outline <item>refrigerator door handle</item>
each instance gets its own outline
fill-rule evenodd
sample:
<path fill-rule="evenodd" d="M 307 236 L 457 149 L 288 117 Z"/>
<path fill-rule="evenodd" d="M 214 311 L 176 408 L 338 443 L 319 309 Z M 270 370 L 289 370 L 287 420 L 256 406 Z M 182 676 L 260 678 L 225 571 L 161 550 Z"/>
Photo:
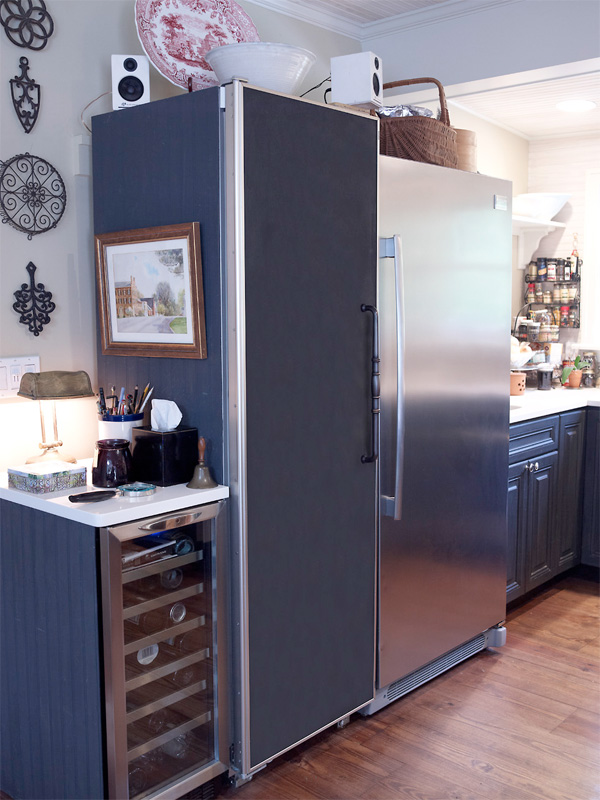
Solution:
<path fill-rule="evenodd" d="M 378 322 L 378 311 L 376 307 L 371 305 L 361 304 L 361 312 L 369 311 L 373 317 L 373 334 L 371 384 L 371 416 L 372 436 L 371 455 L 361 455 L 361 463 L 371 463 L 376 461 L 378 457 L 379 427 L 380 403 L 379 339 Z"/>
<path fill-rule="evenodd" d="M 404 457 L 404 439 L 405 427 L 404 408 L 405 404 L 404 391 L 404 370 L 405 348 L 404 317 L 404 273 L 401 235 L 397 234 L 392 237 L 380 239 L 380 250 L 379 254 L 381 258 L 394 257 L 395 298 L 396 338 L 396 366 L 397 386 L 395 446 L 394 489 L 394 497 L 382 497 L 382 509 L 386 516 L 391 516 L 395 520 L 400 520 L 402 516 L 402 504 Z"/>

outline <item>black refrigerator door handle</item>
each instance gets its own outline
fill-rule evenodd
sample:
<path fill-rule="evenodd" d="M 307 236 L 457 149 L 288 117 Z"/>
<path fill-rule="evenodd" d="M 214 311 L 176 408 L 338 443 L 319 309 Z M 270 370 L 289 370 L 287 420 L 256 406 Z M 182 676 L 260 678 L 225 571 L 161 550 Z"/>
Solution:
<path fill-rule="evenodd" d="M 372 436 L 371 455 L 361 455 L 361 463 L 371 463 L 376 461 L 378 457 L 379 427 L 380 419 L 380 378 L 379 365 L 380 363 L 379 350 L 378 312 L 376 307 L 372 305 L 361 304 L 361 312 L 370 312 L 373 317 L 373 335 L 371 381 L 371 420 Z"/>

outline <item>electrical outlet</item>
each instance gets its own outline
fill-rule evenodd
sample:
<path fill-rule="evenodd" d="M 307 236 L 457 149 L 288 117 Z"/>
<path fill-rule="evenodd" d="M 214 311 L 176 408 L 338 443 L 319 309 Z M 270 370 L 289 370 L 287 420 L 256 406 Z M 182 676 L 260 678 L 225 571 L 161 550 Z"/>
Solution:
<path fill-rule="evenodd" d="M 0 398 L 15 397 L 17 396 L 23 374 L 30 372 L 40 372 L 40 360 L 39 356 L 22 356 L 20 357 L 0 357 Z"/>

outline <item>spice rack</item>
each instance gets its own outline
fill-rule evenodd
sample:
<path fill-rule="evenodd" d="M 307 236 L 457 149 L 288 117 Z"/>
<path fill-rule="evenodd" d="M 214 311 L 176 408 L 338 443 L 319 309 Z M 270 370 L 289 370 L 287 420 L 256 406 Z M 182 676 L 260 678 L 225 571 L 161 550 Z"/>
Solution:
<path fill-rule="evenodd" d="M 561 259 L 557 258 L 539 258 L 529 264 L 524 278 L 525 282 L 524 301 L 529 305 L 533 312 L 547 309 L 551 319 L 551 323 L 561 329 L 574 329 L 580 327 L 580 282 L 582 261 L 578 258 Z M 559 341 L 556 337 L 547 341 Z"/>

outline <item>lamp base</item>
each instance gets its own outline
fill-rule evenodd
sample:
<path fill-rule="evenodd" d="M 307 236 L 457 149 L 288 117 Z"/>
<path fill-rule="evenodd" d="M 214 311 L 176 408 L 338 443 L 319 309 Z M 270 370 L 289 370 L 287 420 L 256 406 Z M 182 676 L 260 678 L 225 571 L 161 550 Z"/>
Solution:
<path fill-rule="evenodd" d="M 28 464 L 52 461 L 59 461 L 72 463 L 76 463 L 77 459 L 69 454 L 57 447 L 55 448 L 47 448 L 41 453 L 27 459 L 25 463 Z"/>

